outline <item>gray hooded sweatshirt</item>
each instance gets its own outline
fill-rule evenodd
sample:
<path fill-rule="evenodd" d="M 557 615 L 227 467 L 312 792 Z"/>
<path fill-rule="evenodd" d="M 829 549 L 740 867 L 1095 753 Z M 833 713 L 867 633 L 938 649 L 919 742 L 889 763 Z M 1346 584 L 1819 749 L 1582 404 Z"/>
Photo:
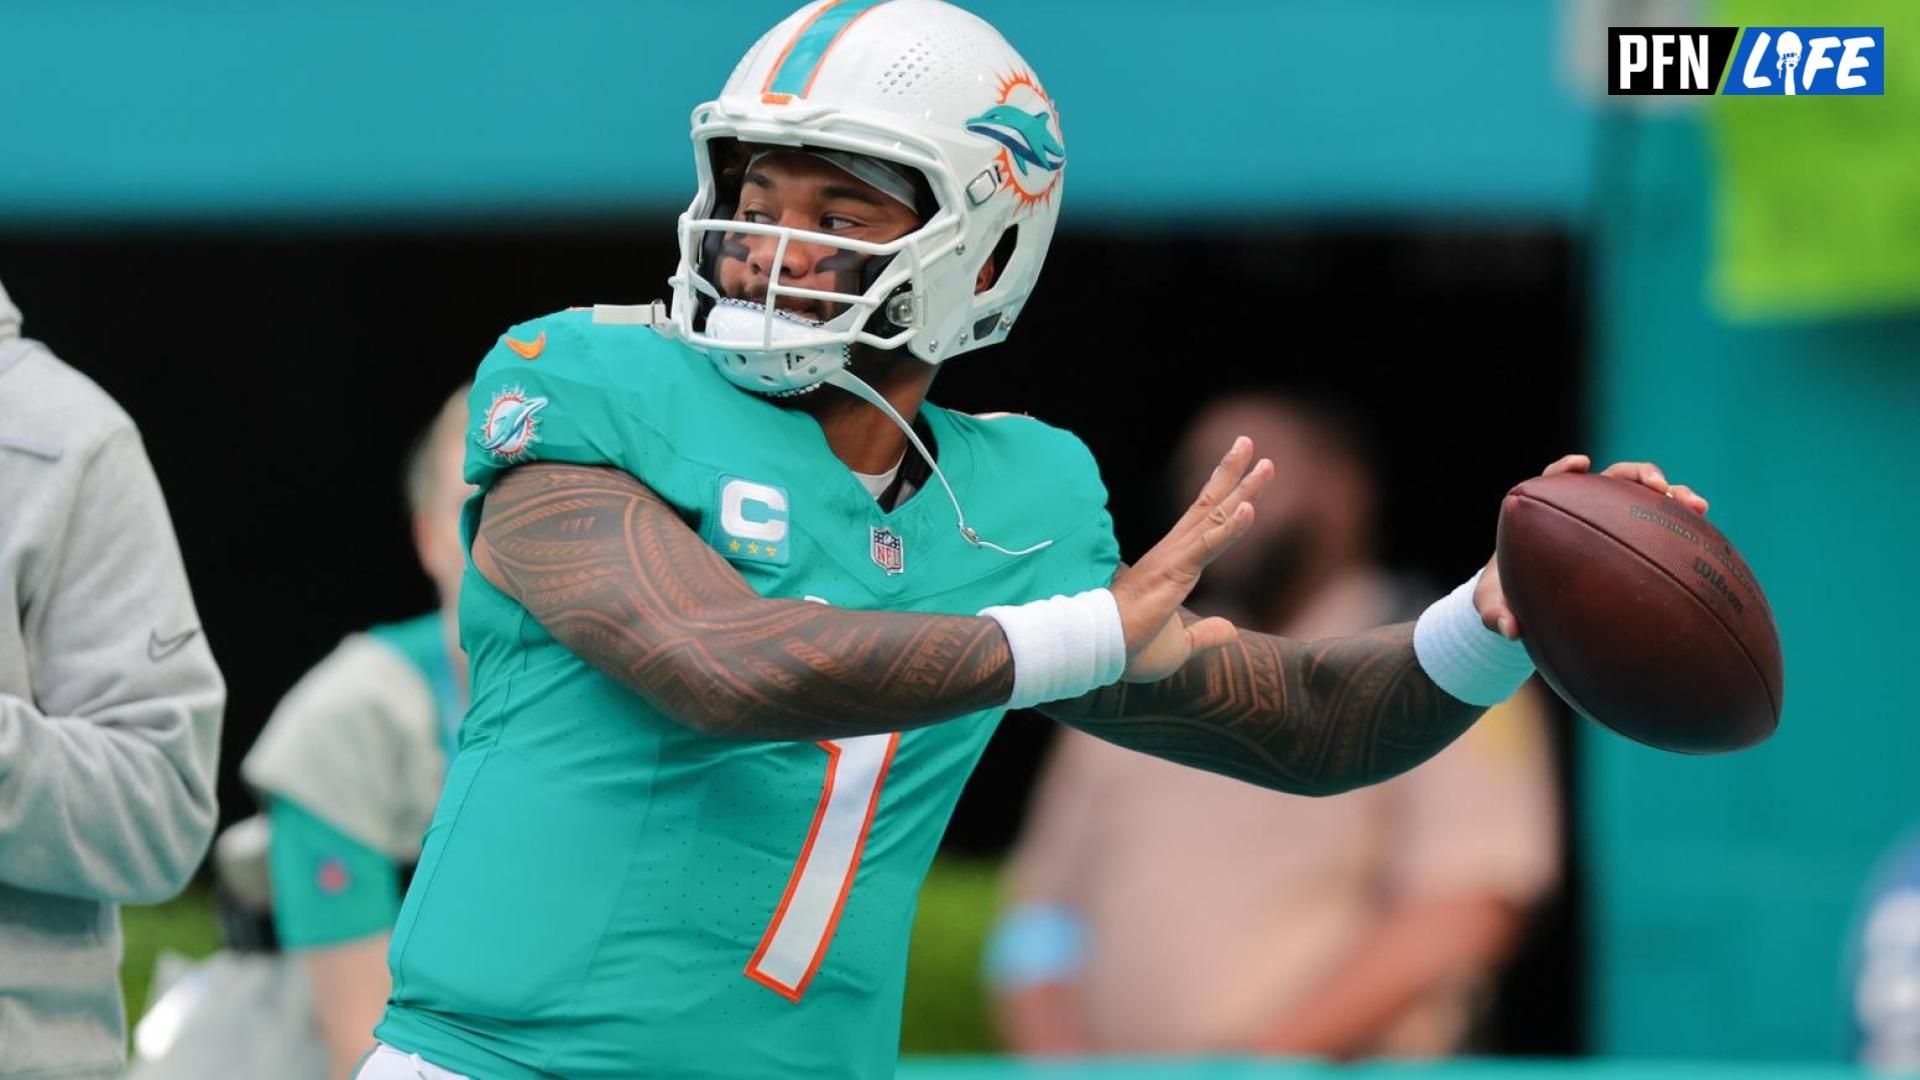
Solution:
<path fill-rule="evenodd" d="M 21 315 L 0 287 L 0 1078 L 117 1077 L 124 1067 L 125 1025 L 118 980 L 121 945 L 117 904 L 157 902 L 177 893 L 199 865 L 215 825 L 215 774 L 225 689 L 195 612 L 168 512 L 134 424 L 99 387 L 20 334 Z"/>

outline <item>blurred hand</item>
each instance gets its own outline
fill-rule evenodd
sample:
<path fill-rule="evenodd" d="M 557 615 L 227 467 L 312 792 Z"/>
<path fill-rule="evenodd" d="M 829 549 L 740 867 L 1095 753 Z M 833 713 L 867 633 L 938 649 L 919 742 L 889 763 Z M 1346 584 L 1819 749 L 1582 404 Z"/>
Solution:
<path fill-rule="evenodd" d="M 1511 640 L 1518 640 L 1524 631 L 1508 605 L 1500 583 L 1497 558 L 1489 560 L 1474 594 L 1474 602 L 1485 626 Z M 1657 465 L 1643 462 L 1620 462 L 1606 468 L 1601 475 L 1631 480 L 1675 500 L 1695 513 L 1706 515 L 1709 503 L 1687 486 L 1670 484 Z M 1568 472 L 1588 472 L 1592 461 L 1587 455 L 1573 454 L 1564 456 L 1545 469 L 1542 476 L 1551 476 Z"/>
<path fill-rule="evenodd" d="M 1084 1056 L 1092 1052 L 1081 1031 L 1077 995 L 1074 986 L 1068 981 L 1049 981 L 999 995 L 995 1003 L 995 1014 L 1002 1040 L 1009 1051 L 1019 1056 L 1056 1057 Z"/>

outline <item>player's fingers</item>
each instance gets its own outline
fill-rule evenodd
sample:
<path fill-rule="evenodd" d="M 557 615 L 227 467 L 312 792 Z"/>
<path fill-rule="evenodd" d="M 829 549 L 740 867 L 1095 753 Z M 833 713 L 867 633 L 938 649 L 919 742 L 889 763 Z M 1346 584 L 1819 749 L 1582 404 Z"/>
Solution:
<path fill-rule="evenodd" d="M 1480 614 L 1484 626 L 1510 640 L 1517 640 L 1520 635 L 1518 620 L 1504 601 L 1497 601 L 1480 607 Z"/>
<path fill-rule="evenodd" d="M 1584 454 L 1569 454 L 1563 456 L 1547 467 L 1543 472 L 1543 476 L 1551 476 L 1566 472 L 1584 472 L 1589 470 L 1591 466 L 1591 458 Z"/>
<path fill-rule="evenodd" d="M 1510 639 L 1517 639 L 1520 632 L 1519 623 L 1507 603 L 1500 578 L 1497 558 L 1490 559 L 1483 570 L 1473 596 L 1473 601 L 1485 627 Z"/>
<path fill-rule="evenodd" d="M 1245 534 L 1255 518 L 1255 510 L 1252 503 L 1242 502 L 1223 520 L 1205 529 L 1187 549 L 1192 569 L 1196 574 Z"/>
<path fill-rule="evenodd" d="M 1174 531 L 1191 526 L 1221 503 L 1233 490 L 1244 474 L 1253 451 L 1252 440 L 1245 436 L 1238 436 L 1212 472 L 1199 494 L 1176 525 Z"/>
<path fill-rule="evenodd" d="M 1242 511 L 1252 509 L 1261 492 L 1272 477 L 1274 468 L 1270 459 L 1262 459 L 1242 476 L 1232 491 L 1212 507 L 1197 521 L 1186 527 L 1190 537 L 1197 528 L 1199 548 L 1187 548 L 1199 560 L 1191 568 L 1197 572 L 1240 536 L 1253 519 L 1249 516 L 1241 518 Z"/>
<path fill-rule="evenodd" d="M 1222 465 L 1234 468 L 1235 484 L 1203 511 L 1197 502 L 1177 527 L 1130 569 L 1124 579 L 1126 597 L 1138 597 L 1148 610 L 1156 610 L 1164 604 L 1170 610 L 1186 598 L 1209 563 L 1247 532 L 1254 518 L 1254 500 L 1273 474 L 1272 462 L 1264 460 L 1247 470 L 1245 456 L 1251 453 L 1251 441 L 1240 439 Z M 1121 582 L 1115 581 L 1116 598 L 1122 595 Z"/>
<path fill-rule="evenodd" d="M 1703 516 L 1707 513 L 1709 504 L 1707 500 L 1691 489 L 1688 485 L 1676 484 L 1669 487 L 1667 495 L 1694 512 Z"/>
<path fill-rule="evenodd" d="M 1224 647 L 1237 641 L 1239 636 L 1238 628 L 1228 620 L 1220 617 L 1209 617 L 1186 626 L 1186 631 L 1191 652 L 1196 654 Z"/>
<path fill-rule="evenodd" d="M 1620 462 L 1609 466 L 1603 471 L 1602 475 L 1630 480 L 1641 484 L 1657 492 L 1665 493 L 1669 486 L 1663 472 L 1655 464 L 1644 462 Z"/>
<path fill-rule="evenodd" d="M 1241 505 L 1257 503 L 1260 494 L 1274 474 L 1274 467 L 1270 459 L 1263 458 L 1245 472 L 1231 492 L 1222 500 L 1211 516 L 1215 523 L 1225 520 L 1226 515 L 1237 511 Z"/>

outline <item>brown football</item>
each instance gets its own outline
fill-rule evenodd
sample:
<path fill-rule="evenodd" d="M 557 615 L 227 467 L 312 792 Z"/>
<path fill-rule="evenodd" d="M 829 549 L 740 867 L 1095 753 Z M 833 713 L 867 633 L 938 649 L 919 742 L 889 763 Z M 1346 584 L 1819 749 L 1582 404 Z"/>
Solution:
<path fill-rule="evenodd" d="M 1783 662 L 1777 631 L 1766 597 L 1744 560 L 1713 524 L 1641 484 L 1610 477 L 1568 473 L 1528 480 L 1511 490 L 1504 500 L 1498 529 L 1497 562 L 1502 585 L 1530 654 L 1545 681 L 1576 710 L 1621 734 L 1663 750 L 1699 754 L 1738 750 L 1766 740 L 1778 726 L 1783 694 Z"/>

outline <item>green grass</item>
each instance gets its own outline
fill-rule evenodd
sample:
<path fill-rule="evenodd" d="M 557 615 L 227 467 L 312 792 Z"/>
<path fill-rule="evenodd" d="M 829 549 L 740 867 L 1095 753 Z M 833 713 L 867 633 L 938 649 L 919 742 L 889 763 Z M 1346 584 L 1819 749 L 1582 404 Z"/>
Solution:
<path fill-rule="evenodd" d="M 980 976 L 980 960 L 988 930 L 999 903 L 997 865 L 987 861 L 944 858 L 937 860 L 922 891 L 912 938 L 902 1022 L 902 1054 L 986 1053 L 999 1049 L 989 1024 L 985 992 Z"/>
<path fill-rule="evenodd" d="M 170 950 L 198 958 L 211 954 L 221 943 L 210 893 L 196 885 L 167 903 L 152 906 L 122 907 L 121 912 L 125 949 L 121 972 L 122 988 L 130 1026 L 144 1011 L 157 957 L 162 950 Z"/>
<path fill-rule="evenodd" d="M 997 868 L 991 862 L 944 858 L 936 862 L 922 892 L 913 934 L 902 1023 L 903 1053 L 978 1053 L 996 1050 L 979 973 L 979 958 L 998 900 Z M 218 948 L 219 936 L 210 895 L 198 886 L 166 904 L 121 909 L 126 945 L 121 982 L 130 1020 L 137 1019 L 145 1007 L 156 958 L 166 948 L 198 958 Z"/>

